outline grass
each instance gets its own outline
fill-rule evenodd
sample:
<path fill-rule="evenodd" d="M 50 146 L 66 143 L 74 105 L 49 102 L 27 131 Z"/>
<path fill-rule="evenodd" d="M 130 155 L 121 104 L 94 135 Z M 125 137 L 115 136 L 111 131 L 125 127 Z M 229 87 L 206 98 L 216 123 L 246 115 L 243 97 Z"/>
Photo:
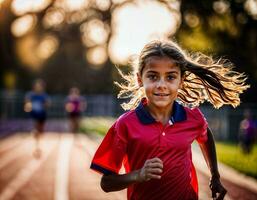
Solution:
<path fill-rule="evenodd" d="M 253 177 L 257 180 L 257 144 L 255 144 L 254 148 L 250 154 L 247 154 L 243 153 L 241 149 L 237 144 L 220 142 L 216 142 L 216 148 L 217 154 L 219 161 L 225 164 L 230 166 L 235 169 L 249 176 Z"/>
<path fill-rule="evenodd" d="M 111 126 L 114 123 L 115 119 L 110 117 L 86 117 L 81 120 L 80 127 L 80 132 L 84 133 L 88 133 L 99 134 L 103 136 L 106 134 L 108 130 Z"/>

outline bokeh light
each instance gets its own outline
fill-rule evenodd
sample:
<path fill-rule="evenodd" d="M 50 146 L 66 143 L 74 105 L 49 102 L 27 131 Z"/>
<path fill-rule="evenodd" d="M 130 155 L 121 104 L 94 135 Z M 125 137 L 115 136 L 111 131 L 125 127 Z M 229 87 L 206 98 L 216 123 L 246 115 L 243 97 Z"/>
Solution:
<path fill-rule="evenodd" d="M 84 23 L 81 27 L 80 29 L 82 33 L 82 39 L 84 44 L 89 47 L 92 46 L 96 45 L 100 45 L 106 43 L 108 36 L 109 32 L 107 29 L 108 26 L 104 24 L 101 20 L 97 19 L 93 19 L 88 22 L 89 23 Z"/>
<path fill-rule="evenodd" d="M 27 13 L 28 12 L 38 12 L 42 10 L 47 6 L 48 6 L 51 1 L 49 0 L 13 0 L 11 7 L 12 11 L 17 15 L 22 15 Z"/>
<path fill-rule="evenodd" d="M 37 53 L 38 57 L 44 60 L 48 58 L 57 50 L 58 46 L 58 40 L 53 36 L 48 35 L 46 36 L 45 36 L 39 44 L 37 48 Z"/>
<path fill-rule="evenodd" d="M 9 71 L 7 72 L 3 75 L 3 80 L 5 88 L 10 89 L 14 89 L 16 85 L 17 78 L 15 73 Z"/>
<path fill-rule="evenodd" d="M 22 63 L 33 70 L 41 68 L 46 59 L 50 58 L 54 53 L 58 47 L 58 43 L 56 39 L 44 41 L 44 31 L 51 33 L 64 42 L 63 39 L 68 39 L 70 34 L 75 34 L 74 37 L 80 37 L 82 43 L 89 51 L 84 58 L 90 58 L 89 63 L 93 63 L 98 67 L 106 62 L 108 58 L 115 64 L 126 64 L 132 55 L 137 54 L 148 41 L 155 39 L 165 39 L 171 36 L 175 33 L 181 22 L 180 5 L 180 1 L 146 1 L 138 0 L 134 1 L 116 0 L 107 0 L 103 1 L 99 0 L 28 0 L 13 0 L 11 4 L 12 12 L 19 17 L 12 24 L 12 32 L 14 36 L 20 38 L 16 45 L 17 54 Z M 96 51 L 102 52 L 103 58 L 94 59 Z M 29 53 L 28 49 L 33 50 Z M 21 49 L 26 48 L 26 50 Z"/>
<path fill-rule="evenodd" d="M 238 27 L 237 27 L 233 18 L 229 13 L 226 14 L 222 16 L 219 16 L 215 15 L 210 17 L 208 20 L 209 24 L 213 29 L 217 31 L 226 32 L 230 35 L 234 37 L 236 37 L 239 33 Z"/>
<path fill-rule="evenodd" d="M 42 64 L 57 50 L 58 46 L 58 41 L 54 36 L 48 35 L 47 35 L 40 39 L 34 34 L 29 34 L 31 35 L 26 35 L 26 36 L 17 41 L 16 50 L 16 52 L 22 63 L 27 67 L 34 71 L 36 71 L 40 70 L 43 66 Z"/>
<path fill-rule="evenodd" d="M 106 62 L 107 58 L 107 52 L 105 47 L 101 46 L 97 46 L 97 47 L 90 48 L 86 53 L 86 57 L 90 64 L 91 62 L 92 66 L 90 66 L 94 69 L 99 69 L 104 66 L 101 65 L 104 64 Z"/>
<path fill-rule="evenodd" d="M 0 0 L 0 8 L 1 10 L 2 3 L 6 0 Z"/>
<path fill-rule="evenodd" d="M 64 10 L 70 12 L 80 10 L 86 8 L 90 5 L 90 0 L 58 0 L 55 5 L 58 5 L 56 6 L 66 9 Z"/>
<path fill-rule="evenodd" d="M 197 27 L 200 23 L 200 19 L 199 18 L 196 14 L 188 12 L 186 14 L 185 12 L 184 18 L 186 23 L 189 27 L 193 28 Z"/>
<path fill-rule="evenodd" d="M 244 5 L 244 6 L 250 16 L 251 15 L 253 18 L 253 19 L 257 20 L 257 1 L 255 0 L 247 0 Z"/>
<path fill-rule="evenodd" d="M 65 14 L 63 10 L 55 8 L 50 8 L 46 13 L 43 19 L 43 24 L 46 28 L 55 27 L 59 25 L 64 22 L 65 16 Z"/>
<path fill-rule="evenodd" d="M 227 1 L 223 0 L 218 0 L 220 1 L 215 1 L 213 4 L 213 9 L 214 9 L 216 13 L 220 14 L 224 14 L 224 13 L 228 12 L 230 5 L 231 4 Z"/>
<path fill-rule="evenodd" d="M 105 1 L 101 0 L 95 0 L 95 3 L 96 7 L 102 11 L 105 11 L 109 9 L 111 5 L 111 4 L 110 0 L 103 0 Z"/>
<path fill-rule="evenodd" d="M 22 36 L 26 34 L 31 30 L 32 30 L 35 25 L 36 25 L 36 21 L 37 21 L 35 16 L 30 14 L 26 14 L 28 15 L 25 15 L 16 19 L 12 24 L 11 27 L 11 32 L 12 32 L 14 36 L 18 37 Z"/>
<path fill-rule="evenodd" d="M 122 7 L 114 11 L 112 25 L 113 35 L 110 42 L 109 47 L 109 51 L 110 57 L 114 63 L 118 63 L 123 64 L 127 62 L 130 56 L 134 54 L 138 54 L 144 45 L 150 40 L 156 39 L 165 38 L 175 33 L 179 24 L 181 20 L 180 15 L 175 12 L 171 12 L 163 5 L 154 1 L 140 1 L 135 4 L 129 3 Z"/>

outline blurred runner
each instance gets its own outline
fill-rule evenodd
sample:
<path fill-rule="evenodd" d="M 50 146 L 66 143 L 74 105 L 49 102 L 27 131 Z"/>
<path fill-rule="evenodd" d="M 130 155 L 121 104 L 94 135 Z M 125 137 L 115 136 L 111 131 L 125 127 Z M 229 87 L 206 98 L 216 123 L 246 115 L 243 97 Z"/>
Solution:
<path fill-rule="evenodd" d="M 36 148 L 34 154 L 35 157 L 38 158 L 41 156 L 41 151 L 39 145 L 39 141 L 40 137 L 44 131 L 44 128 L 45 122 L 47 118 L 47 109 L 49 106 L 50 102 L 48 94 L 45 91 L 45 82 L 41 79 L 36 79 L 33 84 L 32 91 L 29 91 L 25 96 L 25 101 L 24 108 L 25 112 L 28 112 L 34 121 L 35 123 L 33 132 L 36 140 Z"/>
<path fill-rule="evenodd" d="M 68 114 L 69 119 L 70 123 L 70 131 L 73 133 L 75 133 L 79 131 L 79 128 L 80 118 L 82 114 L 82 113 L 86 108 L 86 102 L 84 98 L 80 95 L 80 92 L 78 88 L 74 87 L 72 87 L 69 92 L 69 94 L 66 100 L 65 107 L 65 109 Z"/>
<path fill-rule="evenodd" d="M 251 151 L 254 143 L 256 127 L 255 126 L 255 122 L 252 117 L 251 111 L 248 109 L 244 111 L 244 119 L 240 122 L 239 135 L 239 139 L 240 145 L 244 153 L 245 153 L 249 154 Z"/>

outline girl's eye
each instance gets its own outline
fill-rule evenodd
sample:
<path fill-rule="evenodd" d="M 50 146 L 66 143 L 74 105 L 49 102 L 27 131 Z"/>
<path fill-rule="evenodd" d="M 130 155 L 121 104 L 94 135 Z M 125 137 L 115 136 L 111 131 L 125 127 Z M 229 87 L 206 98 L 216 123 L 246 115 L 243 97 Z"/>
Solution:
<path fill-rule="evenodd" d="M 151 80 L 157 80 L 157 76 L 155 75 L 148 75 L 148 78 Z"/>
<path fill-rule="evenodd" d="M 171 80 L 175 79 L 175 77 L 171 75 L 167 76 L 168 81 L 169 80 Z"/>

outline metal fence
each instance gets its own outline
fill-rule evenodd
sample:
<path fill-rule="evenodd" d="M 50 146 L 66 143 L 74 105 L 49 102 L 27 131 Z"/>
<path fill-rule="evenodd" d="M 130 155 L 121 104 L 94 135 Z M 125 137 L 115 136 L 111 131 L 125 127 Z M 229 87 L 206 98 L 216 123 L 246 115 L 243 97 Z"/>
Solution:
<path fill-rule="evenodd" d="M 118 102 L 113 95 L 104 95 L 98 94 L 100 95 L 88 95 L 84 96 L 87 104 L 87 109 L 81 114 L 84 116 L 114 116 L 114 114 L 121 111 L 118 107 Z M 8 119 L 27 118 L 29 117 L 28 113 L 24 112 L 24 98 L 25 94 L 21 92 L 3 92 L 3 90 L 0 94 L 0 119 Z M 62 95 L 50 95 L 50 105 L 47 111 L 48 115 L 48 118 L 66 118 L 65 105 L 66 96 Z"/>
<path fill-rule="evenodd" d="M 216 139 L 236 141 L 238 137 L 238 133 L 240 121 L 243 119 L 243 113 L 245 109 L 250 109 L 253 115 L 254 119 L 257 119 L 257 104 L 243 104 L 235 109 L 229 106 L 225 106 L 219 109 L 215 109 L 209 105 L 202 105 L 201 109 L 205 116 L 209 124 L 209 127 L 213 130 Z M 0 132 L 6 124 L 6 121 L 14 120 L 29 119 L 29 115 L 23 111 L 24 97 L 24 93 L 20 92 L 10 92 L 2 91 L 0 94 L 0 127 Z M 84 111 L 83 116 L 109 116 L 116 117 L 123 112 L 120 106 L 121 102 L 116 99 L 113 95 L 84 95 L 85 99 L 87 103 L 87 109 Z M 54 120 L 66 120 L 66 113 L 64 108 L 65 100 L 65 95 L 51 95 L 51 105 L 48 111 L 48 118 Z"/>
<path fill-rule="evenodd" d="M 214 134 L 216 139 L 223 140 L 237 141 L 238 139 L 239 129 L 240 123 L 243 119 L 244 112 L 247 108 L 251 111 L 252 115 L 256 122 L 257 122 L 257 105 L 255 104 L 243 104 L 238 107 L 234 108 L 230 106 L 223 106 L 223 107 L 219 109 L 215 109 L 211 106 L 201 106 L 201 109 L 205 116 L 208 122 L 209 126 L 212 130 Z"/>

